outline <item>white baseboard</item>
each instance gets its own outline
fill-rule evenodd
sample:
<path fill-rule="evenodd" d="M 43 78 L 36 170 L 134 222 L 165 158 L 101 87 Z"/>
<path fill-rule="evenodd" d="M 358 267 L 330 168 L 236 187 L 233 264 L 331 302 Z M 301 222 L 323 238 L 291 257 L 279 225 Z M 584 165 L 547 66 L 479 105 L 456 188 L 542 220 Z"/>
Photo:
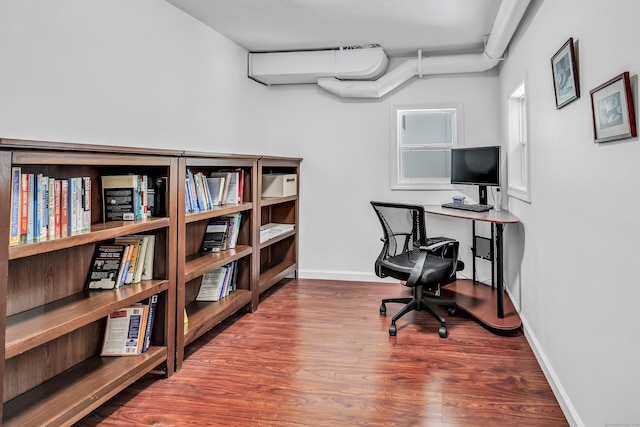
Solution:
<path fill-rule="evenodd" d="M 579 416 L 575 408 L 572 404 L 565 390 L 535 335 L 531 330 L 526 318 L 521 312 L 519 305 L 515 301 L 511 294 L 509 288 L 505 287 L 508 294 L 522 322 L 523 331 L 528 342 L 555 396 L 570 426 L 575 427 L 585 427 Z"/>

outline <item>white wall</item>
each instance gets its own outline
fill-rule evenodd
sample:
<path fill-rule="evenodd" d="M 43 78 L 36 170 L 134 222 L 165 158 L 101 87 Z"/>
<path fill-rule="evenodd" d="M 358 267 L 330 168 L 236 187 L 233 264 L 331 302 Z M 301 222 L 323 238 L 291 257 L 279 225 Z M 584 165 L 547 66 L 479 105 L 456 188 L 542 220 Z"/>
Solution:
<path fill-rule="evenodd" d="M 453 191 L 390 191 L 391 105 L 442 102 L 463 102 L 465 124 L 464 134 L 467 144 L 496 144 L 500 134 L 497 72 L 483 74 L 469 75 L 416 77 L 388 96 L 377 100 L 345 100 L 325 92 L 314 85 L 286 86 L 272 86 L 255 101 L 267 106 L 259 126 L 264 131 L 265 147 L 270 153 L 303 157 L 301 183 L 300 273 L 302 277 L 311 277 L 362 280 L 376 280 L 373 264 L 381 248 L 381 228 L 369 202 L 373 200 L 405 202 L 423 204 L 450 201 Z M 470 223 L 463 221 L 447 221 L 429 217 L 428 233 L 470 239 Z M 483 278 L 490 277 L 488 264 Z M 476 189 L 468 195 L 478 198 Z"/>
<path fill-rule="evenodd" d="M 637 196 L 640 191 L 640 146 L 637 138 L 602 144 L 594 144 L 589 90 L 628 70 L 635 80 L 634 97 L 638 102 L 637 79 L 640 63 L 638 54 L 640 3 L 634 0 L 564 0 L 535 2 L 536 14 L 502 66 L 500 75 L 503 131 L 506 135 L 506 97 L 526 74 L 531 148 L 532 204 L 510 199 L 509 209 L 522 220 L 523 228 L 517 232 L 525 241 L 520 275 L 511 264 L 510 277 L 518 276 L 512 287 L 530 341 L 539 354 L 574 426 L 640 425 L 640 324 L 637 305 L 640 295 L 637 277 L 640 204 Z M 559 110 L 555 108 L 550 59 L 570 36 L 578 43 L 581 98 Z"/>
<path fill-rule="evenodd" d="M 64 0 L 58 1 L 28 0 L 1 0 L 0 5 L 0 137 L 10 138 L 163 148 L 204 149 L 214 146 L 216 151 L 240 152 L 242 141 L 256 139 L 257 129 L 246 125 L 246 117 L 253 108 L 251 97 L 259 88 L 246 77 L 246 51 L 166 2 L 154 0 Z"/>

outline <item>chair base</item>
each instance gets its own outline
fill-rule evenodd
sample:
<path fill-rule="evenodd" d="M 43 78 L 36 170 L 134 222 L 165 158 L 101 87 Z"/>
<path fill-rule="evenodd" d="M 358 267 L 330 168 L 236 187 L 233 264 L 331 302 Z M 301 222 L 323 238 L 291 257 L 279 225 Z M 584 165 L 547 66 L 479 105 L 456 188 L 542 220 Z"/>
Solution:
<path fill-rule="evenodd" d="M 445 319 L 433 310 L 432 306 L 443 306 L 448 307 L 448 311 L 449 315 L 454 315 L 457 308 L 456 302 L 438 298 L 426 297 L 423 293 L 424 289 L 423 285 L 418 285 L 413 288 L 413 297 L 400 297 L 383 299 L 380 308 L 380 314 L 386 315 L 386 303 L 402 303 L 406 305 L 393 316 L 390 324 L 389 331 L 389 336 L 396 336 L 397 332 L 396 321 L 410 311 L 426 311 L 439 321 L 441 325 L 438 331 L 441 338 L 446 338 L 448 335 Z"/>

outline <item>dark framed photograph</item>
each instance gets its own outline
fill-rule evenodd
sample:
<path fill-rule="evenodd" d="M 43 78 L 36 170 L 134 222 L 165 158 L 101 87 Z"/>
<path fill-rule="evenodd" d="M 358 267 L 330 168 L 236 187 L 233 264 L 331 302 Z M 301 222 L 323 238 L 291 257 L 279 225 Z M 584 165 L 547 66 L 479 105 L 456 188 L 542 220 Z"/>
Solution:
<path fill-rule="evenodd" d="M 633 137 L 637 136 L 635 113 L 631 91 L 629 72 L 624 72 L 590 91 L 593 117 L 593 125 L 595 142 L 604 142 Z"/>
<path fill-rule="evenodd" d="M 558 51 L 551 59 L 552 73 L 554 85 L 556 108 L 559 109 L 580 97 L 579 82 L 574 47 L 573 38 L 570 38 Z"/>

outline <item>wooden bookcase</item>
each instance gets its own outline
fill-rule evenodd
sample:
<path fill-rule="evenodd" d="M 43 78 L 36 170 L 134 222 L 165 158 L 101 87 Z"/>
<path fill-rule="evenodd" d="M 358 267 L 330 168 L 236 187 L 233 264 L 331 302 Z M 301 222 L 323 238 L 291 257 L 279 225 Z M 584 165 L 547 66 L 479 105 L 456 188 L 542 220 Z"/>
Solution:
<path fill-rule="evenodd" d="M 261 157 L 258 163 L 259 176 L 258 183 L 260 197 L 258 227 L 256 232 L 259 243 L 260 226 L 271 222 L 292 224 L 296 225 L 293 230 L 279 235 L 259 244 L 259 255 L 256 259 L 256 268 L 259 272 L 257 297 L 275 284 L 292 274 L 297 278 L 298 270 L 299 204 L 299 192 L 300 164 L 302 159 L 285 157 Z M 296 194 L 282 197 L 262 197 L 263 178 L 264 174 L 291 174 L 296 175 L 296 183 L 297 187 Z"/>
<path fill-rule="evenodd" d="M 179 152 L 155 150 L 132 150 L 123 148 L 10 140 L 0 140 L 0 197 L 5 203 L 0 215 L 0 285 L 0 332 L 5 342 L 0 370 L 3 379 L 2 408 L 3 425 L 70 425 L 146 374 L 152 373 L 170 377 L 175 367 L 175 340 L 177 221 L 176 195 Z M 71 234 L 67 237 L 29 243 L 9 244 L 10 210 L 11 166 L 20 166 L 23 173 L 39 173 L 58 178 L 88 176 L 91 180 L 91 230 Z M 84 292 L 94 247 L 98 244 L 129 234 L 155 234 L 154 279 L 108 291 Z M 167 178 L 166 216 L 136 221 L 102 222 L 101 175 L 128 173 Z M 136 302 L 140 302 L 155 294 L 160 294 L 150 350 L 141 355 L 132 357 L 100 357 L 106 317 L 112 312 Z"/>
<path fill-rule="evenodd" d="M 179 162 L 178 199 L 178 257 L 177 299 L 176 370 L 181 368 L 184 358 L 184 347 L 239 310 L 246 307 L 253 312 L 257 306 L 257 300 L 253 297 L 257 274 L 254 265 L 256 238 L 255 230 L 257 222 L 257 166 L 258 156 L 220 155 L 209 153 L 191 153 L 185 152 Z M 240 169 L 244 172 L 243 187 L 243 198 L 241 203 L 223 204 L 212 209 L 194 213 L 187 213 L 185 205 L 185 182 L 188 170 L 195 174 L 199 172 L 207 176 L 213 172 Z M 236 248 L 213 253 L 204 253 L 200 251 L 206 227 L 209 221 L 218 217 L 237 213 L 241 214 L 240 230 Z M 204 302 L 195 300 L 204 274 L 233 262 L 237 261 L 236 274 L 236 291 L 218 301 Z M 186 310 L 186 322 L 184 316 Z"/>
<path fill-rule="evenodd" d="M 282 173 L 299 175 L 300 158 L 220 154 L 0 139 L 0 200 L 11 201 L 11 168 L 18 165 L 23 173 L 37 173 L 56 178 L 89 177 L 91 182 L 91 230 L 73 233 L 68 236 L 29 243 L 9 244 L 11 218 L 9 202 L 0 212 L 0 264 L 0 336 L 5 342 L 0 372 L 3 382 L 1 414 L 3 425 L 71 425 L 143 376 L 149 374 L 168 377 L 183 365 L 185 346 L 241 309 L 257 310 L 260 293 L 298 271 L 298 213 L 299 181 L 295 196 L 260 198 L 263 173 Z M 154 279 L 113 290 L 88 292 L 84 290 L 95 246 L 131 234 L 155 234 Z M 166 179 L 165 215 L 136 221 L 102 221 L 101 176 L 135 174 Z M 160 295 L 150 350 L 138 356 L 100 357 L 106 317 L 118 309 L 142 301 L 155 294 Z M 233 169 L 243 169 L 243 201 L 188 214 L 185 205 L 186 171 L 208 173 Z M 242 215 L 237 247 L 216 253 L 202 253 L 200 249 L 206 226 L 211 219 L 237 213 Z M 217 302 L 195 302 L 203 274 L 236 261 L 236 291 Z M 269 222 L 296 224 L 294 229 L 260 244 L 260 226 Z"/>

